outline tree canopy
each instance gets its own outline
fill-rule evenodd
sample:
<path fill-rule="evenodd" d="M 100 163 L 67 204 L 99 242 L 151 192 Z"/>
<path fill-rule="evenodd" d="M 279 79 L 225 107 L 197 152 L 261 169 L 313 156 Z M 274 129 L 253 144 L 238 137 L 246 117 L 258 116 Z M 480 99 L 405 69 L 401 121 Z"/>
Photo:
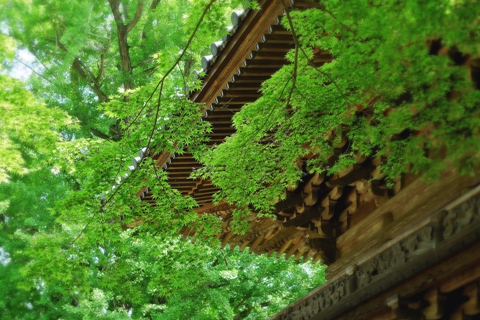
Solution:
<path fill-rule="evenodd" d="M 198 123 L 200 108 L 187 100 L 188 91 L 198 85 L 197 76 L 193 71 L 200 68 L 200 58 L 211 42 L 226 34 L 227 19 L 233 9 L 243 5 L 243 1 L 110 1 L 106 2 L 86 1 L 7 1 L 0 15 L 2 23 L 2 64 L 5 70 L 0 77 L 2 125 L 0 204 L 1 229 L 0 234 L 0 313 L 2 319 L 114 319 L 139 318 L 162 319 L 263 319 L 305 294 L 324 280 L 323 266 L 252 255 L 234 248 L 223 250 L 212 236 L 218 228 L 218 221 L 206 216 L 201 219 L 191 210 L 195 205 L 193 200 L 182 196 L 165 182 L 165 173 L 155 168 L 147 156 L 133 173 L 128 167 L 138 150 L 147 147 L 151 154 L 161 150 L 174 150 L 180 145 L 193 147 L 202 142 L 207 125 Z M 157 207 L 147 207 L 134 194 L 145 184 L 152 186 L 158 197 Z M 204 231 L 196 241 L 180 239 L 177 233 L 182 226 L 194 224 Z M 26 84 L 8 75 L 8 70 L 20 63 L 33 71 Z M 29 65 L 15 52 L 16 48 L 29 51 L 36 59 Z M 131 229 L 124 227 L 140 218 L 146 222 Z"/>
<path fill-rule="evenodd" d="M 318 1 L 318 8 L 295 12 L 287 11 L 282 24 L 294 34 L 296 48 L 288 54 L 289 63 L 262 85 L 262 98 L 245 106 L 233 119 L 237 132 L 224 143 L 209 149 L 205 145 L 208 123 L 199 121 L 203 106 L 190 102 L 188 92 L 199 87 L 200 58 L 212 42 L 225 35 L 229 12 L 246 4 L 243 0 L 151 0 L 65 1 L 51 0 L 3 0 L 0 15 L 2 53 L 0 59 L 5 69 L 0 76 L 0 111 L 2 115 L 2 147 L 0 151 L 0 267 L 1 317 L 5 319 L 112 319 L 135 318 L 164 319 L 264 319 L 323 282 L 323 266 L 274 259 L 232 250 L 220 250 L 214 236 L 220 226 L 215 216 L 198 216 L 193 210 L 195 201 L 168 185 L 166 172 L 156 167 L 151 156 L 162 151 L 180 153 L 188 149 L 205 167 L 196 173 L 209 178 L 222 189 L 217 197 L 234 205 L 240 233 L 244 216 L 252 210 L 268 214 L 287 188 L 300 181 L 304 170 L 297 161 L 304 158 L 309 171 L 334 174 L 353 164 L 358 155 L 382 157 L 381 172 L 391 185 L 403 172 L 423 173 L 434 179 L 446 165 L 459 166 L 466 174 L 478 163 L 479 127 L 479 27 L 475 1 Z M 7 70 L 22 59 L 14 54 L 15 47 L 28 50 L 35 58 L 27 85 L 9 76 Z M 157 202 L 154 207 L 141 202 L 135 193 L 147 184 Z M 178 231 L 185 226 L 194 226 L 200 232 L 195 241 L 179 239 Z M 319 66 L 311 62 L 317 50 L 327 51 L 334 60 Z M 131 171 L 128 166 L 141 149 L 141 162 Z"/>
<path fill-rule="evenodd" d="M 320 1 L 320 8 L 291 12 L 282 20 L 283 25 L 294 33 L 297 48 L 287 56 L 291 62 L 263 84 L 261 98 L 243 107 L 234 117 L 235 134 L 224 143 L 206 151 L 199 152 L 198 157 L 205 166 L 202 176 L 211 178 L 222 190 L 218 197 L 245 209 L 236 211 L 240 218 L 252 205 L 258 210 L 268 214 L 274 201 L 282 198 L 285 189 L 296 184 L 304 169 L 296 163 L 298 159 L 307 159 L 308 172 L 323 172 L 336 174 L 356 163 L 359 156 L 382 158 L 381 171 L 390 188 L 403 173 L 422 174 L 427 181 L 438 178 L 445 167 L 454 166 L 465 174 L 471 173 L 474 166 L 478 166 L 480 84 L 479 79 L 479 39 L 480 35 L 474 1 L 453 2 L 449 1 L 367 1 L 359 0 L 346 3 L 334 1 Z M 312 59 L 315 54 L 322 51 L 331 54 L 332 61 L 319 66 L 314 64 Z"/>

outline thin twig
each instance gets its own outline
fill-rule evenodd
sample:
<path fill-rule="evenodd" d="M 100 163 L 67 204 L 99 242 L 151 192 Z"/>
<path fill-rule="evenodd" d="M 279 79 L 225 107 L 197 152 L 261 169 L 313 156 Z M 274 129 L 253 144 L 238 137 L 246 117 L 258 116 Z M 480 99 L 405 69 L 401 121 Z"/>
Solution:
<path fill-rule="evenodd" d="M 187 84 L 184 73 L 179 64 L 177 66 L 182 77 L 183 84 L 184 90 L 185 97 L 187 94 Z"/>
<path fill-rule="evenodd" d="M 329 10 L 324 6 L 323 7 L 319 9 L 327 13 L 343 27 L 347 30 L 353 33 L 355 33 L 353 29 L 350 27 L 339 21 L 335 14 Z"/>
<path fill-rule="evenodd" d="M 329 81 L 335 86 L 337 90 L 350 105 L 355 105 L 341 89 L 336 81 L 327 73 L 322 70 L 319 69 L 319 67 L 312 66 L 312 68 L 318 72 L 322 75 L 328 78 Z M 305 57 L 308 58 L 308 56 L 303 49 L 302 47 L 301 50 Z"/>
<path fill-rule="evenodd" d="M 153 124 L 152 129 L 147 142 L 146 150 L 150 150 L 150 145 L 158 123 L 158 117 L 160 109 L 162 96 L 163 92 L 164 81 L 162 81 L 160 86 L 158 99 L 157 102 L 157 106 Z M 146 152 L 145 154 L 141 157 L 145 157 L 146 156 Z"/>
<path fill-rule="evenodd" d="M 220 249 L 221 254 L 222 253 L 224 260 L 225 263 L 227 268 L 229 268 L 229 265 L 224 252 L 223 253 L 223 249 Z"/>
<path fill-rule="evenodd" d="M 39 76 L 51 84 L 53 83 L 43 75 L 34 70 L 34 69 L 19 59 L 15 57 L 14 59 L 18 62 L 22 64 L 22 65 L 26 67 Z"/>
<path fill-rule="evenodd" d="M 166 73 L 159 82 L 158 82 L 153 91 L 137 114 L 129 125 L 125 130 L 126 132 L 141 114 L 156 92 L 160 86 L 179 63 L 187 51 L 203 20 L 207 12 L 210 8 L 217 0 L 211 0 L 206 6 L 203 11 L 201 16 L 196 25 L 191 35 L 181 53 L 172 66 Z"/>
<path fill-rule="evenodd" d="M 216 0 L 211 0 L 205 7 L 195 27 L 182 52 L 176 60 L 172 66 L 165 74 L 157 84 L 149 97 L 142 108 L 134 119 L 130 125 L 138 118 L 145 107 L 152 98 L 156 91 L 160 88 L 159 99 L 157 103 L 157 107 L 155 119 L 152 130 L 148 139 L 147 150 L 142 157 L 141 161 L 147 156 L 148 152 L 153 136 L 155 132 L 158 121 L 158 116 L 161 104 L 161 99 L 163 88 L 164 82 L 166 79 L 179 63 L 185 54 L 198 30 L 207 12 Z M 105 201 L 101 206 L 99 210 L 103 210 L 111 201 L 116 194 L 125 184 L 138 170 L 134 170 L 133 172 L 116 187 L 114 191 Z M 93 221 L 93 215 L 92 218 L 79 233 L 72 243 L 72 246 L 86 230 Z"/>
<path fill-rule="evenodd" d="M 295 30 L 294 26 L 287 7 L 286 6 L 284 2 L 284 0 L 281 0 L 282 5 L 286 14 L 287 19 L 291 30 L 290 30 L 294 39 L 295 46 L 294 61 L 293 79 L 293 83 L 288 96 L 285 107 L 287 108 L 290 103 L 293 92 L 296 86 L 297 81 L 298 61 L 298 52 L 300 48 L 299 42 Z"/>
<path fill-rule="evenodd" d="M 90 219 L 90 220 L 79 233 L 76 237 L 71 244 L 72 247 L 80 237 L 86 230 L 88 227 L 93 221 L 94 216 L 93 215 Z"/>

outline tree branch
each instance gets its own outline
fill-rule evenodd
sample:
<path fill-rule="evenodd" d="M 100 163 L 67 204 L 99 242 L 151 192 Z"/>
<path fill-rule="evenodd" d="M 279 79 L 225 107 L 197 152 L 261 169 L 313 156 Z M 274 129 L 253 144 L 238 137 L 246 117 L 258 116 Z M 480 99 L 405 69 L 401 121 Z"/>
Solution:
<path fill-rule="evenodd" d="M 200 25 L 204 18 L 206 14 L 210 8 L 216 0 L 211 0 L 206 6 L 203 11 L 191 35 L 181 53 L 172 66 L 165 74 L 162 78 L 157 84 L 152 92 L 145 102 L 143 106 L 137 113 L 134 118 L 130 123 L 125 130 L 125 133 L 141 114 L 153 97 L 160 86 L 163 88 L 163 83 L 169 75 L 176 67 L 180 62 L 186 53 L 190 45 L 200 26 Z M 158 104 L 156 108 L 159 108 Z M 149 141 L 152 139 L 149 137 Z M 156 121 L 155 126 L 156 128 Z"/>
<path fill-rule="evenodd" d="M 124 24 L 119 8 L 120 0 L 108 0 L 113 14 L 114 16 L 117 29 L 117 37 L 119 49 L 120 59 L 121 60 L 120 69 L 125 77 L 129 78 L 132 73 L 132 68 L 131 61 L 129 53 L 129 48 L 127 40 L 128 33 L 127 28 Z M 133 82 L 128 78 L 124 83 L 124 87 L 125 91 L 133 89 Z M 128 96 L 124 97 L 128 100 Z"/>
<path fill-rule="evenodd" d="M 284 2 L 284 0 L 281 0 L 282 5 L 286 14 L 287 19 L 291 30 L 290 30 L 294 39 L 295 46 L 294 63 L 294 68 L 292 78 L 293 76 L 293 83 L 288 96 L 286 103 L 286 108 L 290 104 L 291 98 L 294 90 L 296 86 L 297 79 L 298 63 L 298 52 L 300 49 L 300 45 L 294 28 L 293 23 L 288 10 Z"/>
<path fill-rule="evenodd" d="M 102 91 L 100 83 L 98 81 L 100 77 L 100 70 L 98 77 L 95 77 L 91 70 L 77 57 L 73 61 L 71 68 L 77 72 L 77 73 L 87 84 L 94 92 L 97 96 L 100 102 L 107 102 L 110 100 L 104 92 Z M 64 52 L 68 53 L 67 47 L 61 43 L 56 40 L 58 39 L 51 39 L 51 41 L 55 42 L 57 48 L 59 48 Z M 107 48 L 103 51 L 105 52 L 109 49 Z M 45 77 L 41 76 L 46 80 L 49 81 Z"/>
<path fill-rule="evenodd" d="M 109 100 L 108 98 L 105 94 L 101 89 L 99 84 L 98 83 L 95 79 L 95 77 L 89 69 L 88 67 L 83 64 L 79 58 L 75 58 L 72 67 L 87 83 L 90 87 L 97 95 L 101 103 L 102 102 L 108 102 Z"/>
<path fill-rule="evenodd" d="M 239 311 L 238 309 L 249 299 L 253 296 L 253 293 L 249 293 L 239 302 L 233 307 L 233 309 L 235 313 Z M 251 306 L 247 306 L 247 310 L 250 310 L 251 308 Z"/>
<path fill-rule="evenodd" d="M 112 138 L 106 134 L 95 128 L 90 128 L 90 132 L 94 135 L 102 139 L 106 140 L 110 140 Z"/>
<path fill-rule="evenodd" d="M 150 6 L 150 9 L 154 10 L 157 7 L 161 0 L 153 0 Z"/>
<path fill-rule="evenodd" d="M 340 21 L 339 21 L 334 13 L 327 9 L 325 5 L 321 6 L 320 5 L 319 10 L 320 10 L 327 13 L 328 14 L 335 20 L 343 27 L 347 30 L 353 33 L 355 33 L 351 28 Z"/>
<path fill-rule="evenodd" d="M 214 289 L 227 286 L 229 285 L 229 282 L 225 280 L 223 281 L 225 282 L 219 283 L 209 283 L 204 286 L 210 288 Z"/>
<path fill-rule="evenodd" d="M 119 9 L 120 1 L 121 0 L 108 0 L 109 3 L 113 14 L 117 24 L 120 23 L 123 25 L 123 21 L 122 16 Z"/>
<path fill-rule="evenodd" d="M 157 125 L 158 121 L 158 114 L 160 107 L 160 103 L 162 95 L 163 87 L 164 82 L 169 75 L 176 67 L 183 57 L 185 53 L 189 47 L 205 16 L 208 11 L 213 4 L 217 0 L 211 0 L 205 7 L 195 27 L 195 28 L 180 55 L 172 66 L 157 84 L 149 97 L 142 108 L 137 114 L 134 120 L 130 124 L 134 123 L 135 119 L 139 116 L 159 88 L 160 88 L 159 97 L 160 100 L 157 103 L 156 113 L 155 120 L 153 125 L 153 129 L 148 138 L 148 144 L 146 148 L 148 151 L 152 140 L 153 134 Z M 134 170 L 132 174 L 131 174 L 119 184 L 106 200 L 102 203 L 101 209 L 104 209 L 108 203 L 112 201 L 116 193 L 121 189 L 128 179 L 132 177 L 139 170 Z M 142 160 L 146 157 L 148 153 L 144 153 Z M 129 127 L 128 127 L 123 131 L 127 131 Z"/>
<path fill-rule="evenodd" d="M 111 37 L 109 37 L 107 41 L 107 43 L 102 51 L 101 55 L 100 56 L 100 62 L 98 66 L 98 69 L 99 67 L 97 78 L 96 76 L 95 80 L 98 84 L 104 74 L 104 67 L 105 55 L 108 50 L 110 46 L 110 41 Z"/>
<path fill-rule="evenodd" d="M 223 249 L 220 249 L 221 254 L 222 253 L 226 267 L 229 268 L 229 265 L 224 252 Z"/>
<path fill-rule="evenodd" d="M 182 53 L 175 62 L 166 74 L 162 78 L 157 85 L 149 98 L 145 104 L 145 106 L 159 88 L 160 86 L 159 98 L 161 100 L 161 96 L 163 88 L 163 84 L 165 80 L 168 76 L 176 67 L 183 57 L 191 43 L 198 30 L 200 25 L 204 18 L 207 12 L 216 0 L 211 0 L 206 6 L 203 11 L 201 16 Z M 118 191 L 124 186 L 126 182 L 134 176 L 139 170 L 134 170 L 128 177 L 120 182 L 120 183 L 104 202 L 103 200 L 101 205 L 100 210 L 102 210 L 111 202 Z M 160 106 L 160 100 L 159 100 L 157 104 L 157 112 L 154 123 L 152 132 L 149 137 L 148 142 L 147 150 L 149 150 L 150 143 L 152 139 L 154 131 L 156 127 L 158 119 L 158 113 Z M 94 215 L 79 233 L 76 237 L 72 243 L 72 247 L 75 243 L 86 230 L 93 221 Z M 110 3 L 116 0 L 109 0 Z M 143 156 L 144 158 L 147 153 Z"/>
<path fill-rule="evenodd" d="M 126 25 L 126 33 L 128 34 L 135 26 L 139 21 L 142 15 L 143 9 L 143 0 L 139 0 L 138 2 L 136 11 L 134 17 L 132 21 Z"/>
<path fill-rule="evenodd" d="M 19 59 L 15 57 L 14 59 L 18 62 L 22 64 L 22 65 L 26 67 L 33 72 L 51 84 L 51 81 L 48 79 L 43 75 L 34 70 L 34 69 Z"/>
<path fill-rule="evenodd" d="M 289 98 L 287 101 L 288 103 L 295 87 L 297 63 L 298 61 L 298 51 L 300 50 L 304 56 L 308 59 L 308 57 L 303 48 L 300 46 L 297 34 L 296 34 L 294 26 L 290 14 L 285 5 L 283 0 L 281 0 L 283 6 L 285 10 L 289 25 L 294 39 L 296 50 L 295 54 L 294 71 L 294 84 L 291 91 L 290 90 Z M 325 76 L 331 81 L 342 96 L 344 96 L 345 100 L 353 105 L 353 103 L 343 92 L 338 85 L 336 81 L 334 81 L 330 75 L 324 72 L 317 67 L 312 66 L 316 71 Z M 325 9 L 324 11 L 335 17 L 332 13 Z"/>
<path fill-rule="evenodd" d="M 150 57 L 150 58 L 144 60 L 139 62 L 139 63 L 134 66 L 132 66 L 132 69 L 135 69 L 141 66 L 151 63 L 155 61 L 155 59 L 154 59 Z"/>

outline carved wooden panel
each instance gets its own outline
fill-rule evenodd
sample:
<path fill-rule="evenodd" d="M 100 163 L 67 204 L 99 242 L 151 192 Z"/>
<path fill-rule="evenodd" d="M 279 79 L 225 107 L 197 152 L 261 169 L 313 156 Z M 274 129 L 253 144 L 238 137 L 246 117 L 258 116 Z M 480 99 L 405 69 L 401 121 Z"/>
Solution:
<path fill-rule="evenodd" d="M 308 296 L 271 319 L 335 319 L 359 303 L 366 303 L 371 298 L 399 284 L 421 271 L 456 253 L 468 244 L 480 241 L 480 186 L 427 219 L 427 223 L 415 232 L 397 240 L 386 249 L 378 253 L 359 265 L 351 266 L 344 274 L 327 283 Z M 466 317 L 480 314 L 479 304 L 480 300 L 479 289 L 480 267 L 473 265 L 464 273 L 448 276 L 448 268 L 444 275 L 447 279 L 426 291 L 415 293 L 415 287 L 409 289 L 409 297 L 391 296 L 372 307 L 372 310 L 380 310 L 385 317 L 393 319 L 467 319 Z M 461 268 L 465 260 L 457 258 L 455 268 Z M 354 311 L 348 319 L 356 319 Z M 448 279 L 456 279 L 457 286 Z M 475 255 L 480 259 L 480 249 Z M 459 293 L 464 297 L 458 299 Z M 468 283 L 472 278 L 477 280 Z M 384 311 L 387 306 L 390 310 Z M 403 285 L 408 286 L 408 282 Z"/>

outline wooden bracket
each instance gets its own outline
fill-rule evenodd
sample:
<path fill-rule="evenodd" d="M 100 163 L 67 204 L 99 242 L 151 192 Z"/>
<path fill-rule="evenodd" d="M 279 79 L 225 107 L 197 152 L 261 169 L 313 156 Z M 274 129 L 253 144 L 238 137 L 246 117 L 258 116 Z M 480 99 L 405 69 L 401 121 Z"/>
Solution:
<path fill-rule="evenodd" d="M 386 299 L 386 303 L 392 310 L 397 319 L 402 320 L 419 320 L 423 319 L 421 310 L 411 309 L 409 308 L 408 303 L 404 300 L 400 298 L 398 294 L 393 295 Z"/>

